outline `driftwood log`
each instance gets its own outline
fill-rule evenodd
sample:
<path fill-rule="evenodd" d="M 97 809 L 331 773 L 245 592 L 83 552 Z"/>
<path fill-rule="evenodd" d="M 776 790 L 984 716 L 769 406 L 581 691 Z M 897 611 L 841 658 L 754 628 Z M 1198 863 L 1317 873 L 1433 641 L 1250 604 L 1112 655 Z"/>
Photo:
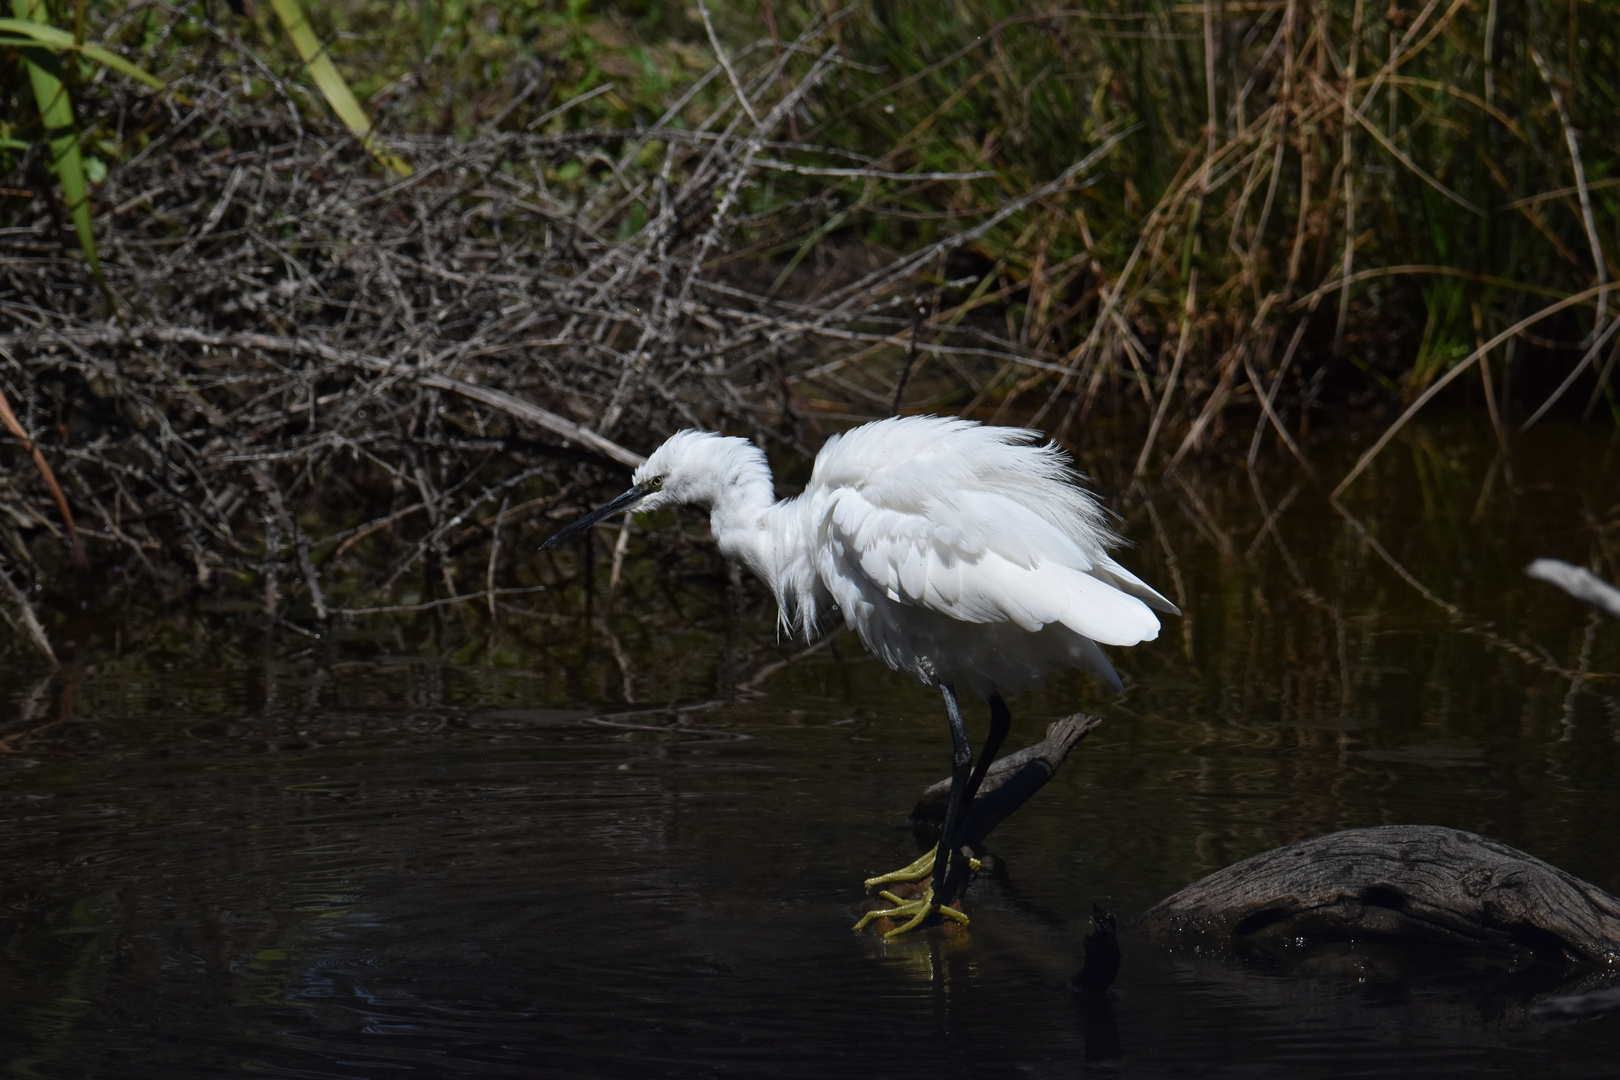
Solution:
<path fill-rule="evenodd" d="M 1510 846 L 1468 832 L 1435 826 L 1387 826 L 1349 830 L 1309 839 L 1257 855 L 1193 883 L 1150 909 L 1141 918 L 1141 927 L 1160 939 L 1217 952 L 1236 946 L 1275 947 L 1301 939 L 1367 939 L 1500 953 L 1524 952 L 1558 964 L 1620 969 L 1620 899 Z"/>
<path fill-rule="evenodd" d="M 1101 723 L 1099 719 L 1081 713 L 1051 723 L 1041 742 L 1004 756 L 992 764 L 968 813 L 961 835 L 961 844 L 978 857 L 990 832 L 1025 803 L 1047 783 L 1075 746 Z M 912 811 L 909 820 L 913 825 L 937 831 L 942 826 L 951 782 L 948 778 L 925 789 Z"/>

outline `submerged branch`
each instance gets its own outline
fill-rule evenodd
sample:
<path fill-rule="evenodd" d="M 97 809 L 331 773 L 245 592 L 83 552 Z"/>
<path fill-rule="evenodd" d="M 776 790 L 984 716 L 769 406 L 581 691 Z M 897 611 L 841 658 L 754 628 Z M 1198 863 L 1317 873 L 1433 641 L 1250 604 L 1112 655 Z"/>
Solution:
<path fill-rule="evenodd" d="M 1586 569 L 1553 558 L 1539 558 L 1524 568 L 1527 575 L 1559 588 L 1573 597 L 1615 618 L 1620 619 L 1620 590 Z"/>

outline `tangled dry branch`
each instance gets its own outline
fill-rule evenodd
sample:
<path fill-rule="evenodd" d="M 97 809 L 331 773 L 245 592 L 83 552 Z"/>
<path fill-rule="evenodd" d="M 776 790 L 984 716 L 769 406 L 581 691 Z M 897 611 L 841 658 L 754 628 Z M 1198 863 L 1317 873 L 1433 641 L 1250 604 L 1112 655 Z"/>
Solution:
<path fill-rule="evenodd" d="M 758 253 L 802 245 L 803 200 L 765 203 L 756 193 L 772 176 L 857 178 L 934 186 L 975 180 L 977 174 L 894 174 L 863 162 L 829 169 L 826 149 L 783 140 L 785 121 L 841 62 L 835 47 L 807 56 L 802 43 L 774 59 L 763 50 L 733 62 L 732 92 L 699 124 L 680 123 L 678 107 L 645 130 L 552 134 L 494 131 L 469 139 L 415 137 L 395 144 L 417 167 L 405 180 L 381 171 L 335 127 L 320 128 L 287 93 L 246 101 L 228 68 L 169 96 L 116 98 L 118 122 L 151 131 L 147 149 L 114 172 L 97 197 L 108 296 L 101 294 L 39 197 L 28 220 L 0 235 L 0 389 L 52 466 L 36 472 L 13 453 L 0 486 L 5 569 L 14 597 L 58 568 L 51 539 L 66 538 L 43 484 L 58 476 L 95 562 L 140 568 L 178 588 L 256 588 L 273 617 L 295 600 L 318 621 L 394 604 L 400 579 L 425 569 L 433 602 L 494 597 L 493 573 L 481 591 L 457 585 L 476 549 L 547 510 L 597 471 L 572 475 L 585 458 L 626 466 L 675 428 L 692 425 L 746 432 L 762 442 L 798 446 L 818 415 L 883 414 L 917 356 L 1060 371 L 1065 360 L 961 318 L 971 309 L 922 274 L 1014 213 L 1081 182 L 1108 143 L 1044 186 L 984 209 L 976 224 L 886 262 L 863 253 L 762 281 Z M 808 183 L 804 200 L 832 197 Z"/>

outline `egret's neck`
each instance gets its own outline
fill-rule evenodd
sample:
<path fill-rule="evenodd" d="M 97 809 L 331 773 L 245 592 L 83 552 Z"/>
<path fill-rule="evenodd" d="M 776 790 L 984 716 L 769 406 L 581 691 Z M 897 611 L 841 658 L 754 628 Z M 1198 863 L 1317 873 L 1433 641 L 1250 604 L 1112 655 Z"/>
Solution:
<path fill-rule="evenodd" d="M 714 477 L 715 485 L 710 494 L 711 529 L 718 547 L 725 556 L 741 561 L 768 582 L 772 579 L 774 559 L 764 518 L 774 501 L 773 479 L 763 454 L 757 452 L 733 459 L 725 471 Z"/>
<path fill-rule="evenodd" d="M 811 531 L 804 519 L 808 505 L 801 498 L 775 502 L 773 480 L 763 452 L 740 439 L 731 439 L 723 461 L 711 462 L 700 488 L 683 494 L 686 501 L 709 507 L 712 534 L 722 554 L 746 566 L 771 589 L 777 598 L 784 627 L 790 630 L 802 629 L 810 637 L 817 622 L 818 581 L 811 554 Z"/>

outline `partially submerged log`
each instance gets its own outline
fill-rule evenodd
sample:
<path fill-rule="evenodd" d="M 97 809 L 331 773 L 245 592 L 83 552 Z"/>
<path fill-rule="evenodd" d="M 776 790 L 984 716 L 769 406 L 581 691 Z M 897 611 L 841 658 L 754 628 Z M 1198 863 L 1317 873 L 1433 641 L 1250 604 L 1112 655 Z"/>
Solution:
<path fill-rule="evenodd" d="M 963 825 L 960 845 L 975 857 L 982 855 L 989 832 L 1031 799 L 1051 778 L 1069 754 L 1101 721 L 1081 713 L 1051 723 L 1042 741 L 998 759 L 989 769 Z M 943 822 L 950 782 L 948 778 L 925 789 L 909 817 L 912 825 L 937 832 Z M 958 908 L 970 875 L 953 867 L 944 887 L 945 904 Z M 907 900 L 922 896 L 929 883 L 926 879 L 915 883 L 894 883 L 886 887 L 891 894 Z M 946 920 L 939 928 L 946 934 L 958 933 L 958 924 Z M 880 934 L 892 928 L 892 923 L 884 920 L 875 925 Z M 886 905 L 886 901 L 871 899 L 866 905 L 868 909 Z"/>
<path fill-rule="evenodd" d="M 961 835 L 961 844 L 978 856 L 990 832 L 1025 803 L 1048 782 L 1075 746 L 1100 724 L 1101 720 L 1081 713 L 1050 723 L 1043 741 L 1002 757 L 992 764 L 968 813 Z M 909 816 L 912 824 L 937 829 L 942 825 L 951 781 L 947 778 L 925 789 Z"/>
<path fill-rule="evenodd" d="M 1620 899 L 1510 846 L 1471 833 L 1443 827 L 1398 825 L 1348 830 L 1305 840 L 1254 856 L 1193 883 L 1144 913 L 1140 926 L 1162 939 L 1215 952 L 1235 946 L 1277 947 L 1304 939 L 1368 939 L 1490 952 L 1528 951 L 1540 960 L 1620 969 Z"/>

